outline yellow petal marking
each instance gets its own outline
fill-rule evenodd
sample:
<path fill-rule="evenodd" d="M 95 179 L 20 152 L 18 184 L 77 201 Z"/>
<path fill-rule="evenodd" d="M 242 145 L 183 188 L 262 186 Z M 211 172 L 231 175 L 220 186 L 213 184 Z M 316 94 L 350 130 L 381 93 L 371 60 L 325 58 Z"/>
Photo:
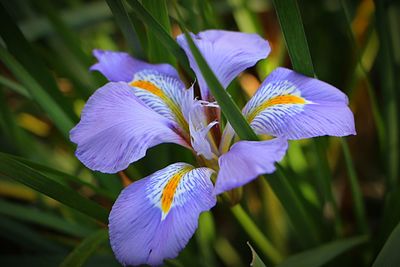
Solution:
<path fill-rule="evenodd" d="M 253 111 L 248 114 L 247 119 L 251 123 L 257 115 L 258 115 L 267 108 L 277 105 L 281 105 L 300 104 L 305 104 L 306 100 L 303 98 L 299 96 L 293 95 L 280 95 L 282 96 L 277 96 L 267 100 L 260 105 L 253 109 Z"/>
<path fill-rule="evenodd" d="M 162 193 L 161 200 L 161 208 L 164 214 L 168 213 L 171 207 L 177 187 L 178 187 L 179 183 L 184 175 L 193 169 L 192 167 L 188 166 L 186 166 L 177 172 L 168 182 L 165 186 Z"/>
<path fill-rule="evenodd" d="M 140 89 L 145 90 L 149 92 L 163 100 L 163 101 L 171 110 L 175 115 L 176 118 L 178 122 L 181 126 L 187 133 L 189 132 L 189 128 L 188 124 L 184 118 L 184 117 L 180 108 L 175 102 L 164 93 L 162 89 L 161 89 L 151 82 L 143 80 L 138 80 L 130 83 L 131 86 L 136 87 Z"/>

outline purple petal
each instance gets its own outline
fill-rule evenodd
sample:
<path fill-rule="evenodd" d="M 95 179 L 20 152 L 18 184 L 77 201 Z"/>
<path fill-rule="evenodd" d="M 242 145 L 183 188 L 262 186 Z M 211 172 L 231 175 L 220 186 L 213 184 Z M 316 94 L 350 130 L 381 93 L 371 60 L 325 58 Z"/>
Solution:
<path fill-rule="evenodd" d="M 173 130 L 179 127 L 169 120 L 156 113 L 143 104 L 135 95 L 131 87 L 124 83 L 121 82 L 117 83 L 109 83 L 99 89 L 90 97 L 83 110 L 81 116 L 81 120 L 76 127 L 71 130 L 70 135 L 71 141 L 77 144 L 76 155 L 81 162 L 91 169 L 107 173 L 114 173 L 127 168 L 129 164 L 141 158 L 145 155 L 147 149 L 158 144 L 165 142 L 170 142 L 183 145 L 187 145 L 179 135 Z"/>
<path fill-rule="evenodd" d="M 213 170 L 206 168 L 199 168 L 195 170 L 193 166 L 183 163 L 175 163 L 139 181 L 135 182 L 123 190 L 112 208 L 109 218 L 109 229 L 111 246 L 117 258 L 122 265 L 138 265 L 142 264 L 161 265 L 164 259 L 175 258 L 186 245 L 198 226 L 198 218 L 201 212 L 211 209 L 216 203 L 216 198 L 212 195 L 213 185 L 210 180 Z M 175 189 L 171 188 L 171 184 L 176 184 Z M 170 199 L 165 195 L 170 194 Z M 167 208 L 166 201 L 170 204 Z"/>
<path fill-rule="evenodd" d="M 90 70 L 92 71 L 96 70 L 102 73 L 109 81 L 116 82 L 122 81 L 126 82 L 130 82 L 132 79 L 134 74 L 142 70 L 147 69 L 156 70 L 162 73 L 179 78 L 177 71 L 169 64 L 150 64 L 146 62 L 133 58 L 127 53 L 123 52 L 117 52 L 97 49 L 93 50 L 93 54 L 99 62 L 91 66 Z"/>
<path fill-rule="evenodd" d="M 195 35 L 191 33 L 192 38 L 207 62 L 225 89 L 235 77 L 241 72 L 254 65 L 260 60 L 266 58 L 270 52 L 270 47 L 267 41 L 256 34 L 252 34 L 219 30 L 206 30 Z M 182 34 L 177 37 L 177 42 L 184 50 L 189 59 L 190 65 L 196 74 L 201 90 L 202 99 L 209 100 L 210 98 L 208 87 L 195 60 L 187 43 L 185 36 Z"/>
<path fill-rule="evenodd" d="M 186 107 L 187 103 L 193 101 L 193 98 L 190 100 L 185 97 L 186 90 L 185 86 L 179 78 L 161 73 L 155 70 L 144 70 L 135 74 L 131 82 L 129 83 L 134 91 L 136 96 L 144 102 L 150 108 L 164 117 L 173 121 L 180 126 L 180 130 L 188 136 L 189 134 L 189 127 L 182 110 Z"/>
<path fill-rule="evenodd" d="M 348 100 L 346 95 L 336 88 L 322 81 L 304 76 L 288 69 L 282 68 L 278 68 L 267 77 L 256 93 L 243 109 L 243 113 L 247 118 L 256 133 L 284 137 L 288 139 L 299 139 L 325 135 L 338 136 L 345 136 L 355 134 L 354 118 L 352 113 L 348 106 Z"/>
<path fill-rule="evenodd" d="M 240 141 L 234 144 L 228 152 L 222 155 L 219 159 L 220 170 L 217 179 L 214 192 L 215 195 L 241 186 L 253 180 L 260 175 L 274 172 L 275 168 L 274 163 L 281 161 L 285 154 L 288 146 L 287 141 L 281 138 L 276 138 L 268 141 Z"/>

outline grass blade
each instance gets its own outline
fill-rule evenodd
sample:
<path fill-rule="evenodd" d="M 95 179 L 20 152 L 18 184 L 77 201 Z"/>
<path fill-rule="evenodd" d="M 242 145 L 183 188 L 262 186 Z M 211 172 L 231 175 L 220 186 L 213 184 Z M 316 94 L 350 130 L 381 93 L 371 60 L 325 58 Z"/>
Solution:
<path fill-rule="evenodd" d="M 62 218 L 49 213 L 24 206 L 0 200 L 0 214 L 5 215 L 12 218 L 42 226 L 58 231 L 62 233 L 79 237 L 83 237 L 87 235 L 93 231 L 84 227 L 78 224 L 74 224 L 69 222 Z"/>
<path fill-rule="evenodd" d="M 0 76 L 0 85 L 2 85 L 7 88 L 8 88 L 21 95 L 29 99 L 31 98 L 30 94 L 29 94 L 28 90 L 18 83 L 11 80 L 3 76 Z"/>
<path fill-rule="evenodd" d="M 175 58 L 173 58 L 171 54 L 165 52 L 166 48 L 164 44 L 159 42 L 156 34 L 154 34 L 150 28 L 147 32 L 148 42 L 148 58 L 150 62 L 157 63 L 169 63 L 174 66 L 176 66 L 176 62 Z M 143 5 L 153 17 L 163 28 L 166 33 L 171 36 L 171 28 L 168 13 L 167 4 L 165 0 L 148 0 L 143 2 Z"/>
<path fill-rule="evenodd" d="M 0 175 L 13 179 L 30 187 L 37 191 L 42 193 L 88 216 L 100 221 L 100 222 L 107 223 L 108 219 L 108 212 L 96 203 L 84 197 L 68 187 L 64 186 L 30 167 L 18 161 L 6 154 L 0 152 Z"/>
<path fill-rule="evenodd" d="M 311 56 L 306 38 L 300 13 L 296 0 L 273 0 L 274 5 L 286 44 L 290 58 L 292 63 L 293 69 L 307 76 L 312 77 L 314 76 L 314 69 L 312 61 Z"/>
<path fill-rule="evenodd" d="M 392 232 L 377 257 L 372 266 L 375 267 L 391 267 L 400 266 L 400 256 L 399 252 L 400 242 L 400 223 L 399 223 Z"/>
<path fill-rule="evenodd" d="M 233 207 L 232 206 L 231 210 L 233 214 L 238 221 L 254 242 L 262 252 L 271 262 L 276 263 L 280 262 L 283 257 L 273 246 L 270 242 L 264 235 L 257 227 L 251 219 L 246 213 L 240 205 L 237 205 Z"/>
<path fill-rule="evenodd" d="M 58 34 L 62 39 L 65 44 L 69 47 L 76 57 L 76 58 L 82 62 L 85 67 L 89 67 L 91 63 L 91 58 L 83 51 L 81 43 L 79 38 L 74 31 L 69 28 L 63 20 L 57 9 L 53 6 L 54 4 L 48 0 L 40 0 L 34 2 L 45 15 L 46 15 L 52 26 Z"/>
<path fill-rule="evenodd" d="M 359 237 L 357 237 L 346 239 L 344 239 L 328 243 L 306 251 L 300 253 L 289 257 L 283 262 L 276 267 L 290 267 L 294 266 L 299 267 L 316 267 L 323 266 L 336 257 L 341 254 L 367 241 L 367 239 L 364 235 Z"/>
<path fill-rule="evenodd" d="M 344 156 L 348 172 L 350 187 L 352 191 L 352 195 L 354 204 L 355 215 L 358 227 L 360 233 L 367 234 L 368 232 L 367 222 L 364 205 L 363 198 L 357 175 L 347 142 L 345 142 L 345 139 L 341 139 L 341 143 Z"/>
<path fill-rule="evenodd" d="M 53 177 L 50 176 L 53 176 L 58 179 L 59 178 L 63 180 L 65 182 L 72 182 L 78 184 L 78 185 L 87 187 L 94 191 L 97 194 L 108 198 L 115 201 L 116 195 L 110 192 L 97 187 L 92 184 L 89 183 L 82 180 L 77 177 L 60 171 L 46 166 L 23 158 L 14 156 L 10 156 L 24 164 L 36 170 L 41 172 L 46 175 L 50 175 L 49 179 Z M 117 177 L 105 177 L 111 179 L 115 178 Z"/>
<path fill-rule="evenodd" d="M 30 75 L 31 73 L 27 70 L 8 53 L 4 47 L 0 46 L 0 56 L 2 60 L 13 73 L 27 89 L 30 94 L 48 115 L 52 120 L 53 122 L 64 136 L 64 137 L 68 138 L 69 134 L 69 130 L 73 127 L 74 123 L 73 122 L 68 115 L 53 99 L 50 94 L 42 88 L 42 86 Z"/>
<path fill-rule="evenodd" d="M 249 246 L 252 253 L 252 260 L 250 264 L 251 267 L 266 267 L 266 266 L 258 255 L 256 251 L 254 249 L 250 244 L 251 243 L 247 242 L 248 246 Z"/>
<path fill-rule="evenodd" d="M 13 19 L 6 10 L 1 1 L 0 6 L 0 22 L 2 26 L 0 29 L 0 34 L 8 50 L 19 62 L 37 82 L 54 101 L 65 114 L 73 120 L 77 120 L 77 118 L 73 111 L 72 104 L 63 96 L 56 83 L 53 77 L 47 69 L 41 58 L 39 58 L 32 47 L 25 38 Z M 3 58 L 2 54 L 1 58 Z"/>
<path fill-rule="evenodd" d="M 48 240 L 39 234 L 35 231 L 23 224 L 18 222 L 19 221 L 12 220 L 4 216 L 0 216 L 0 236 L 8 240 L 9 242 L 14 243 L 29 250 L 33 250 L 39 252 L 43 251 L 56 252 L 64 251 L 60 246 Z"/>
<path fill-rule="evenodd" d="M 281 202 L 288 216 L 297 236 L 298 242 L 304 247 L 309 247 L 318 243 L 319 239 L 317 228 L 299 197 L 296 193 L 294 189 L 290 184 L 287 177 L 282 169 L 279 165 L 276 173 L 265 178 L 268 182 L 276 195 Z"/>
<path fill-rule="evenodd" d="M 274 5 L 286 44 L 293 68 L 296 71 L 310 77 L 315 77 L 315 72 L 311 56 L 303 26 L 303 24 L 299 8 L 296 0 L 273 0 Z M 320 140 L 313 140 L 315 153 L 317 155 L 318 165 L 320 168 L 318 178 L 319 182 L 324 190 L 324 195 L 325 203 L 331 205 L 335 214 L 334 218 L 335 222 L 335 228 L 338 235 L 341 235 L 343 231 L 340 217 L 336 202 L 334 198 L 331 185 L 332 183 L 331 174 L 329 169 L 329 165 L 327 161 L 326 154 L 318 148 L 321 146 Z"/>
<path fill-rule="evenodd" d="M 107 3 L 113 14 L 116 21 L 129 45 L 131 49 L 132 54 L 137 58 L 142 58 L 144 54 L 140 43 L 139 38 L 135 29 L 135 25 L 132 21 L 127 11 L 125 6 L 125 2 L 121 0 L 106 0 Z"/>
<path fill-rule="evenodd" d="M 97 250 L 100 245 L 108 240 L 108 231 L 103 229 L 91 234 L 81 242 L 65 259 L 59 266 L 62 267 L 78 267 L 83 266 L 90 256 Z"/>
<path fill-rule="evenodd" d="M 171 36 L 171 35 L 166 32 L 162 25 L 141 5 L 139 1 L 135 0 L 128 0 L 128 2 L 133 9 L 133 11 L 135 14 L 147 27 L 164 45 L 177 59 L 186 72 L 192 76 L 192 72 L 189 66 L 188 59 L 183 51 Z"/>

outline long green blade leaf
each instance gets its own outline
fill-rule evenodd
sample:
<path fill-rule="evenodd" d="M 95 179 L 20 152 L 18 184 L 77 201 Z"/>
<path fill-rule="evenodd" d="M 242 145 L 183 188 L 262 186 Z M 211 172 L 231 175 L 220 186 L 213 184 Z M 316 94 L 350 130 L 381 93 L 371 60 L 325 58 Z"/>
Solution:
<path fill-rule="evenodd" d="M 53 122 L 64 136 L 68 138 L 69 134 L 69 130 L 73 127 L 74 123 L 66 113 L 60 107 L 35 79 L 31 76 L 29 71 L 27 70 L 18 62 L 8 52 L 4 47 L 0 46 L 0 56 L 2 60 L 25 87 L 29 92 L 29 93 L 50 117 Z"/>
<path fill-rule="evenodd" d="M 108 234 L 107 230 L 103 229 L 94 233 L 83 240 L 66 258 L 60 265 L 60 267 L 78 267 L 83 266 L 90 256 L 96 251 L 98 247 L 108 239 Z"/>
<path fill-rule="evenodd" d="M 390 235 L 382 249 L 378 255 L 374 263 L 373 262 L 373 267 L 393 267 L 400 266 L 400 256 L 399 252 L 400 244 L 400 223 L 399 223 Z"/>
<path fill-rule="evenodd" d="M 164 45 L 177 59 L 188 74 L 193 74 L 189 66 L 188 60 L 184 52 L 170 35 L 166 31 L 160 23 L 155 20 L 153 16 L 141 5 L 139 1 L 135 0 L 128 0 L 128 2 L 131 6 L 136 16 L 148 27 L 149 31 L 153 32 L 154 34 Z"/>
<path fill-rule="evenodd" d="M 138 36 L 133 23 L 127 11 L 123 0 L 107 0 L 106 1 L 114 16 L 116 21 L 122 32 L 129 45 L 134 56 L 140 59 L 143 55 L 142 47 L 141 47 Z"/>
<path fill-rule="evenodd" d="M 52 214 L 47 213 L 33 208 L 28 208 L 22 205 L 15 204 L 1 200 L 0 201 L 0 214 L 8 216 L 19 220 L 28 222 L 47 227 L 49 228 L 63 233 L 80 237 L 86 236 L 87 234 L 91 233 L 91 230 L 76 224 L 71 223 L 63 219 Z"/>
<path fill-rule="evenodd" d="M 247 242 L 248 246 L 249 246 L 252 253 L 252 260 L 250 264 L 251 267 L 266 267 L 266 266 L 257 253 L 254 249 L 249 242 Z"/>
<path fill-rule="evenodd" d="M 314 77 L 315 73 L 311 56 L 303 26 L 303 24 L 299 8 L 296 0 L 273 0 L 274 5 L 286 44 L 293 68 L 296 71 L 310 77 Z M 314 140 L 314 149 L 317 156 L 318 163 L 317 167 L 319 168 L 318 175 L 318 181 L 323 189 L 324 200 L 325 204 L 329 204 L 332 208 L 334 212 L 335 227 L 338 235 L 341 235 L 342 231 L 342 224 L 337 205 L 332 192 L 331 183 L 332 177 L 324 150 L 320 150 L 321 140 Z"/>
<path fill-rule="evenodd" d="M 287 47 L 288 51 L 293 67 L 293 69 L 307 76 L 314 77 L 314 69 L 306 38 L 300 13 L 296 0 L 273 0 L 274 5 L 282 31 Z"/>
<path fill-rule="evenodd" d="M 105 209 L 94 202 L 84 197 L 68 187 L 62 185 L 48 177 L 28 166 L 3 153 L 0 153 L 0 175 L 13 179 L 30 187 L 37 191 L 42 193 L 86 215 L 107 224 L 108 213 Z"/>
<path fill-rule="evenodd" d="M 294 255 L 290 257 L 276 267 L 290 267 L 294 266 L 299 267 L 316 267 L 323 266 L 336 257 L 341 254 L 351 249 L 356 246 L 361 244 L 367 241 L 367 239 L 364 235 L 360 237 L 350 238 L 332 242 L 324 245 L 318 246 L 317 248 L 311 249 L 301 253 Z"/>
<path fill-rule="evenodd" d="M 73 111 L 72 105 L 61 93 L 54 79 L 41 59 L 37 55 L 20 30 L 13 19 L 6 10 L 1 1 L 0 6 L 0 22 L 2 26 L 0 29 L 0 34 L 8 50 L 24 67 L 37 81 L 47 93 L 57 104 L 72 120 L 76 120 L 77 118 Z"/>
<path fill-rule="evenodd" d="M 152 32 L 149 28 L 147 32 L 148 42 L 148 57 L 150 61 L 156 63 L 169 63 L 176 66 L 176 60 L 169 53 L 165 53 L 166 48 L 164 44 L 159 42 L 158 41 L 157 35 Z M 165 0 L 148 0 L 143 2 L 143 5 L 158 23 L 162 26 L 165 32 L 169 35 L 171 35 L 171 28 L 168 13 L 167 4 Z"/>
<path fill-rule="evenodd" d="M 82 180 L 77 177 L 49 167 L 32 161 L 26 159 L 21 157 L 13 156 L 9 156 L 32 168 L 45 174 L 51 176 L 48 178 L 59 178 L 63 180 L 65 182 L 72 182 L 89 188 L 99 195 L 106 197 L 112 200 L 116 199 L 115 198 L 115 195 L 110 192 L 107 191 Z M 113 179 L 113 177 L 104 177 L 106 178 Z"/>

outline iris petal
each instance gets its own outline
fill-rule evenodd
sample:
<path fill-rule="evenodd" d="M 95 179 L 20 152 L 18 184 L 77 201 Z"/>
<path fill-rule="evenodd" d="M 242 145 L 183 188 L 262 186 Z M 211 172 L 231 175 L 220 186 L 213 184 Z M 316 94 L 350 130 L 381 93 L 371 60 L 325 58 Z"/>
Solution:
<path fill-rule="evenodd" d="M 336 88 L 322 81 L 304 76 L 288 69 L 282 68 L 278 68 L 270 74 L 244 108 L 243 113 L 256 133 L 284 137 L 288 139 L 299 139 L 325 135 L 338 136 L 343 136 L 355 134 L 354 118 L 352 113 L 348 106 L 348 100 L 345 94 Z"/>
<path fill-rule="evenodd" d="M 137 265 L 142 264 L 161 265 L 164 259 L 176 257 L 190 239 L 197 227 L 199 214 L 210 209 L 216 204 L 216 199 L 212 194 L 213 186 L 210 180 L 213 170 L 206 168 L 196 168 L 184 163 L 175 163 L 139 181 L 133 183 L 122 191 L 112 209 L 109 219 L 109 227 L 111 246 L 118 260 L 124 265 Z"/>
<path fill-rule="evenodd" d="M 71 141 L 77 144 L 76 157 L 90 169 L 108 173 L 114 173 L 127 168 L 129 164 L 141 158 L 145 155 L 147 149 L 161 143 L 167 142 L 180 144 L 184 146 L 189 146 L 175 130 L 179 127 L 171 121 L 163 117 L 147 107 L 134 93 L 132 89 L 128 84 L 120 82 L 121 83 L 109 83 L 99 89 L 90 97 L 83 110 L 81 116 L 81 120 L 76 127 L 71 130 L 70 135 Z"/>
<path fill-rule="evenodd" d="M 279 162 L 285 155 L 288 145 L 286 140 L 281 138 L 275 138 L 275 139 L 264 141 L 240 141 L 234 144 L 227 153 L 223 154 L 219 159 L 219 163 L 220 171 L 219 171 L 215 187 L 214 194 L 218 194 L 241 186 L 255 179 L 258 175 L 270 173 L 275 171 L 274 163 Z"/>
<path fill-rule="evenodd" d="M 182 110 L 187 104 L 186 102 L 192 103 L 193 99 L 184 98 L 186 91 L 185 86 L 180 79 L 160 72 L 156 70 L 145 70 L 135 73 L 132 80 L 130 83 L 137 97 L 141 99 L 146 105 L 159 114 L 177 123 L 184 134 L 189 135 L 188 123 L 186 120 Z"/>
<path fill-rule="evenodd" d="M 263 39 L 257 34 L 252 34 L 237 32 L 218 30 L 206 30 L 195 35 L 191 33 L 192 38 L 207 62 L 225 89 L 230 83 L 239 73 L 256 64 L 258 61 L 267 57 L 270 51 L 270 47 L 267 41 Z M 176 38 L 178 43 L 184 50 L 189 59 L 190 66 L 195 72 L 200 85 L 201 95 L 203 100 L 208 100 L 212 99 L 207 85 L 195 60 L 192 54 L 184 35 L 180 35 Z"/>
<path fill-rule="evenodd" d="M 117 82 L 121 81 L 128 82 L 132 80 L 134 74 L 140 71 L 147 69 L 152 69 L 170 76 L 179 77 L 177 72 L 171 65 L 167 64 L 150 64 L 146 62 L 133 58 L 127 53 L 123 52 L 117 52 L 97 49 L 93 50 L 93 55 L 98 59 L 98 63 L 95 64 L 89 69 L 93 71 L 96 70 L 102 73 L 108 80 L 113 82 Z"/>

